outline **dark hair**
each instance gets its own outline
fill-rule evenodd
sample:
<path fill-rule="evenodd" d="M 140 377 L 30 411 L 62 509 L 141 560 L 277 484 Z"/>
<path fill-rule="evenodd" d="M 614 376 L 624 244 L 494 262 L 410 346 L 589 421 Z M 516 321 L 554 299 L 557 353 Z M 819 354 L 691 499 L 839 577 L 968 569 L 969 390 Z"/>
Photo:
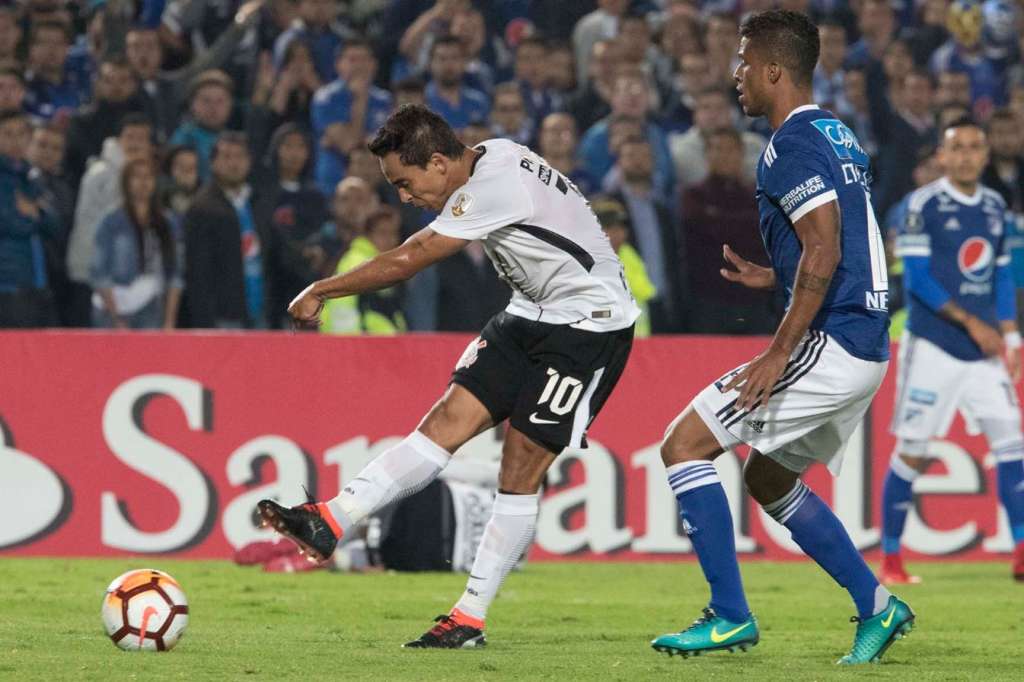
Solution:
<path fill-rule="evenodd" d="M 992 114 L 987 125 L 987 129 L 990 129 L 992 124 L 998 121 L 1006 121 L 1016 123 L 1017 121 L 1017 116 L 1012 110 L 1007 107 L 1002 107 L 995 110 Z"/>
<path fill-rule="evenodd" d="M 817 28 L 806 15 L 794 11 L 773 9 L 752 15 L 743 22 L 740 28 L 740 36 L 756 43 L 755 48 L 760 51 L 771 61 L 779 63 L 789 71 L 792 79 L 796 85 L 807 86 L 811 84 L 814 69 L 818 60 L 820 49 L 820 42 Z"/>
<path fill-rule="evenodd" d="M 140 264 L 145 265 L 145 230 L 152 230 L 158 239 L 161 252 L 161 258 L 165 273 L 169 278 L 176 265 L 176 251 L 170 227 L 164 215 L 156 185 L 149 199 L 149 221 L 144 226 L 135 211 L 135 205 L 130 190 L 131 179 L 135 176 L 138 168 L 143 165 L 148 167 L 156 180 L 159 174 L 156 162 L 152 158 L 134 160 L 125 164 L 121 173 L 121 186 L 124 209 L 135 231 Z"/>
<path fill-rule="evenodd" d="M 434 41 L 430 48 L 429 56 L 432 60 L 438 47 L 455 45 L 460 51 L 464 53 L 464 47 L 460 39 L 451 35 L 443 35 Z"/>
<path fill-rule="evenodd" d="M 127 70 L 131 70 L 131 65 L 127 58 L 122 55 L 110 55 L 102 58 L 100 61 L 99 66 L 108 65 L 121 69 Z"/>
<path fill-rule="evenodd" d="M 982 125 L 969 116 L 962 116 L 951 121 L 946 125 L 944 127 L 940 139 L 943 139 L 948 131 L 960 128 L 972 127 L 984 131 L 985 130 Z"/>
<path fill-rule="evenodd" d="M 17 79 L 24 88 L 25 84 L 25 78 L 23 72 L 17 66 L 7 65 L 0 67 L 0 76 L 8 76 Z"/>
<path fill-rule="evenodd" d="M 425 89 L 425 82 L 420 78 L 414 76 L 401 79 L 393 84 L 392 90 L 395 95 L 399 93 L 416 93 L 422 95 Z"/>
<path fill-rule="evenodd" d="M 154 124 L 150 118 L 145 114 L 140 112 L 129 112 L 122 117 L 119 123 L 118 130 L 119 135 L 125 128 L 135 126 L 146 126 L 153 130 Z"/>
<path fill-rule="evenodd" d="M 742 148 L 743 144 L 743 140 L 742 135 L 739 130 L 734 127 L 725 126 L 716 128 L 707 135 L 708 140 L 717 137 L 727 137 L 731 139 L 735 142 Z"/>
<path fill-rule="evenodd" d="M 165 149 L 163 155 L 162 172 L 167 175 L 170 175 L 174 162 L 179 155 L 185 153 L 189 153 L 195 155 L 198 161 L 199 154 L 198 151 L 194 146 L 187 144 L 177 144 L 169 147 Z"/>
<path fill-rule="evenodd" d="M 63 35 L 64 39 L 69 45 L 72 41 L 72 34 L 70 28 L 62 21 L 49 19 L 32 22 L 30 29 L 30 36 L 29 41 L 34 42 L 37 38 L 40 31 L 49 30 L 59 31 Z"/>
<path fill-rule="evenodd" d="M 0 111 L 0 126 L 1 126 L 13 120 L 23 120 L 28 122 L 28 114 L 21 110 L 9 110 L 7 111 Z"/>
<path fill-rule="evenodd" d="M 515 48 L 515 52 L 518 53 L 521 48 L 531 46 L 538 47 L 546 51 L 550 49 L 548 43 L 542 38 L 538 36 L 528 36 L 519 41 Z"/>
<path fill-rule="evenodd" d="M 400 107 L 390 115 L 368 146 L 369 150 L 376 156 L 382 158 L 389 153 L 397 153 L 401 164 L 425 168 L 434 152 L 452 159 L 462 158 L 466 148 L 446 121 L 433 111 L 422 105 L 407 104 Z"/>
<path fill-rule="evenodd" d="M 339 47 L 335 56 L 339 58 L 344 55 L 344 53 L 351 49 L 364 49 L 370 53 L 376 59 L 376 53 L 372 43 L 368 40 L 356 37 L 348 40 Z"/>
<path fill-rule="evenodd" d="M 229 130 L 225 130 L 218 135 L 210 152 L 210 162 L 216 159 L 219 149 L 222 144 L 232 144 L 242 146 L 249 154 L 248 138 L 246 134 L 239 131 Z"/>
<path fill-rule="evenodd" d="M 299 173 L 300 181 L 306 178 L 314 161 L 315 147 L 307 131 L 299 124 L 287 121 L 274 130 L 269 142 L 264 164 L 276 173 L 279 167 L 279 156 L 280 148 L 289 136 L 298 135 L 306 149 L 307 155 L 306 161 Z"/>
<path fill-rule="evenodd" d="M 648 139 L 642 135 L 628 135 L 625 139 L 621 140 L 619 149 L 627 145 L 644 145 L 650 147 L 650 143 Z"/>

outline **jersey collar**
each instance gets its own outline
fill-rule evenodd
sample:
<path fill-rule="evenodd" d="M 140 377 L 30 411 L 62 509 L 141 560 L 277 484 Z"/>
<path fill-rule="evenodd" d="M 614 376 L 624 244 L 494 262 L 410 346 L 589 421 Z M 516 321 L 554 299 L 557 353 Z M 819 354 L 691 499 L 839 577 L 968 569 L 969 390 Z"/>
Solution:
<path fill-rule="evenodd" d="M 794 116 L 801 113 L 806 112 L 804 111 L 818 110 L 820 109 L 819 105 L 815 104 L 806 104 L 808 105 L 803 105 L 796 108 L 788 114 L 784 121 L 784 123 Z"/>
<path fill-rule="evenodd" d="M 941 188 L 958 202 L 962 204 L 972 206 L 976 205 L 981 201 L 983 193 L 979 182 L 976 188 L 974 194 L 970 196 L 963 193 L 954 187 L 947 177 L 942 177 L 939 182 Z"/>

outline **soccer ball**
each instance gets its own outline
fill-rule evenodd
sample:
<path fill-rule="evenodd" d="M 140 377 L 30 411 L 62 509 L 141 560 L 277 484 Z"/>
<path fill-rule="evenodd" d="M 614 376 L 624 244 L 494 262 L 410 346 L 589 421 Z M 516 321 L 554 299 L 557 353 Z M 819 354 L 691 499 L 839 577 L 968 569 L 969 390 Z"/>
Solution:
<path fill-rule="evenodd" d="M 184 632 L 189 620 L 187 600 L 179 584 L 169 574 L 153 569 L 137 569 L 125 573 L 115 579 L 106 590 L 101 611 L 102 619 L 107 633 L 116 646 L 124 650 L 166 651 L 174 647 Z"/>

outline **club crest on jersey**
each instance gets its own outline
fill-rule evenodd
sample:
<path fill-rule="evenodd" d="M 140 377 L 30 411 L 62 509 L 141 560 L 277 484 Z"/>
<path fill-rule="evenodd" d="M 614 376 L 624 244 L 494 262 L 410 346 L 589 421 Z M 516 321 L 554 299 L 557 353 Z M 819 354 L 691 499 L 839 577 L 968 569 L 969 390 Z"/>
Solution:
<path fill-rule="evenodd" d="M 867 155 L 861 146 L 854 133 L 847 126 L 837 119 L 818 119 L 810 123 L 828 140 L 838 158 L 842 160 L 851 160 L 861 166 L 866 167 L 870 164 Z"/>
<path fill-rule="evenodd" d="M 463 192 L 458 194 L 452 207 L 452 215 L 455 217 L 462 217 L 469 208 L 472 203 L 472 197 L 468 194 Z"/>
<path fill-rule="evenodd" d="M 487 345 L 487 341 L 478 337 L 469 343 L 456 365 L 456 370 L 470 367 L 476 362 L 480 350 L 484 349 Z"/>
<path fill-rule="evenodd" d="M 994 249 L 988 240 L 978 237 L 969 237 L 961 246 L 958 253 L 958 267 L 965 278 L 973 282 L 982 282 L 990 279 L 995 258 Z"/>

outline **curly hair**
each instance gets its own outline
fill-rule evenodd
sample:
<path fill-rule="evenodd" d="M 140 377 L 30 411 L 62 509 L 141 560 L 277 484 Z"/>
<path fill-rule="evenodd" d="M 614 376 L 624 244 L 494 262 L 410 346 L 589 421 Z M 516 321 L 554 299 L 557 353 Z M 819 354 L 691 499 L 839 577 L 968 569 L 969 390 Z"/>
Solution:
<path fill-rule="evenodd" d="M 752 15 L 745 20 L 740 28 L 740 37 L 746 37 L 770 61 L 777 62 L 788 70 L 794 83 L 801 86 L 810 86 L 820 50 L 820 40 L 817 26 L 804 14 L 787 10 L 772 9 Z"/>

